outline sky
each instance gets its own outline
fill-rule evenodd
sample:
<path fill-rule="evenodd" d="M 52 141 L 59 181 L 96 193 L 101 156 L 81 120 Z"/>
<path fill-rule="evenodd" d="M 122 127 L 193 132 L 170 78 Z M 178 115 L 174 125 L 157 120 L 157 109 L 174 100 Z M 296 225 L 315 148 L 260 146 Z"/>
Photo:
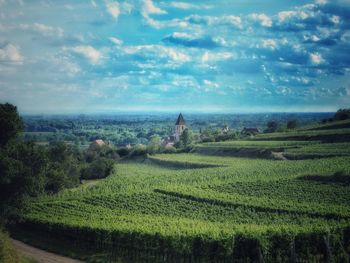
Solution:
<path fill-rule="evenodd" d="M 218 0 L 186 1 L 136 0 L 114 1 L 82 0 L 67 1 L 63 0 L 0 0 L 0 102 L 9 102 L 17 105 L 20 112 L 29 114 L 48 113 L 171 112 L 239 113 L 244 112 L 304 112 L 331 111 L 350 107 L 350 0 L 293 0 Z"/>

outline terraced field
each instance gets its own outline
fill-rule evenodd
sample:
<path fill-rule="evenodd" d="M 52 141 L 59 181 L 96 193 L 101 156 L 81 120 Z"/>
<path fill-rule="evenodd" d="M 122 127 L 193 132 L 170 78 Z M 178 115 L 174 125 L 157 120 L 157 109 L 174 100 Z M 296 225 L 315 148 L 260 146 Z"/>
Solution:
<path fill-rule="evenodd" d="M 153 156 L 143 161 L 127 161 L 117 164 L 114 174 L 105 180 L 91 186 L 65 191 L 57 195 L 44 197 L 34 200 L 25 217 L 26 222 L 23 226 L 40 231 L 41 235 L 60 238 L 66 238 L 96 248 L 104 248 L 109 252 L 104 254 L 108 261 L 116 260 L 121 255 L 128 260 L 144 262 L 185 261 L 215 262 L 248 261 L 284 262 L 290 260 L 322 262 L 331 259 L 337 262 L 348 259 L 350 250 L 350 184 L 349 180 L 350 168 L 349 144 L 333 145 L 335 157 L 328 157 L 316 159 L 279 161 L 267 159 L 204 155 L 194 153 L 188 154 L 166 154 Z M 321 146 L 332 149 L 331 145 L 314 142 L 254 142 L 217 143 L 216 147 L 242 147 L 283 148 L 294 151 L 316 149 L 326 151 Z"/>
<path fill-rule="evenodd" d="M 88 261 L 127 262 L 315 262 L 348 262 L 350 258 L 350 145 L 348 121 L 334 124 L 319 125 L 296 131 L 283 133 L 263 134 L 245 141 L 232 141 L 200 144 L 196 146 L 192 153 L 182 154 L 161 154 L 136 160 L 127 160 L 116 164 L 114 173 L 106 179 L 53 195 L 34 199 L 24 215 L 24 223 L 17 228 L 54 240 L 62 240 L 67 244 L 79 245 L 86 254 L 97 253 L 98 257 L 80 257 Z"/>
<path fill-rule="evenodd" d="M 319 141 L 275 141 L 271 140 L 267 141 L 263 140 L 262 141 L 254 140 L 248 140 L 244 141 L 231 141 L 199 144 L 194 151 L 202 154 L 215 155 L 222 155 L 248 157 L 274 158 L 273 152 L 278 152 L 288 159 L 310 159 L 340 156 L 350 156 L 350 142 L 326 143 Z"/>

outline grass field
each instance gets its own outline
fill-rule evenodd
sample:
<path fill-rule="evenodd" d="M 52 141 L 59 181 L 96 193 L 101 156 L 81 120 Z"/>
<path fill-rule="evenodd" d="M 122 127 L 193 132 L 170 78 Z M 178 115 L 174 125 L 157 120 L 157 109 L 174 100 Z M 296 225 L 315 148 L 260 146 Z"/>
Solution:
<path fill-rule="evenodd" d="M 320 141 L 263 141 L 250 140 L 202 144 L 197 147 L 204 149 L 259 150 L 266 151 L 281 150 L 290 160 L 276 160 L 265 158 L 249 158 L 192 153 L 184 154 L 160 154 L 143 159 L 124 161 L 116 165 L 113 175 L 104 180 L 83 185 L 79 188 L 63 191 L 56 195 L 34 199 L 24 216 L 25 222 L 21 227 L 39 233 L 43 236 L 64 240 L 68 239 L 79 245 L 101 251 L 100 258 L 110 261 L 157 262 L 255 262 L 285 262 L 289 260 L 293 262 L 345 262 L 349 260 L 350 244 L 350 143 L 324 143 Z M 313 159 L 303 158 L 313 155 Z"/>

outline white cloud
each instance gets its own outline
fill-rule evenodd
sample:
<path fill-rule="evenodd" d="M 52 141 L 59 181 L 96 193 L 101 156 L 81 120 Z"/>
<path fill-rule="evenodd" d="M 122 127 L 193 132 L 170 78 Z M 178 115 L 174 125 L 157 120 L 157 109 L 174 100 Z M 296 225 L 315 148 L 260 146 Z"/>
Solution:
<path fill-rule="evenodd" d="M 234 56 L 232 53 L 228 52 L 210 52 L 206 51 L 201 57 L 201 62 L 204 63 L 220 61 L 229 59 L 233 57 Z"/>
<path fill-rule="evenodd" d="M 167 12 L 156 6 L 154 4 L 152 1 L 153 0 L 143 0 L 142 3 L 141 13 L 145 20 L 147 24 L 148 24 L 153 27 L 158 28 L 164 27 L 162 26 L 164 25 L 160 22 L 150 17 L 150 15 L 154 14 L 157 15 L 167 14 Z"/>
<path fill-rule="evenodd" d="M 76 53 L 81 55 L 88 59 L 92 64 L 96 64 L 101 58 L 102 56 L 101 52 L 97 50 L 91 46 L 77 46 L 71 49 L 71 50 Z"/>
<path fill-rule="evenodd" d="M 109 40 L 116 45 L 119 46 L 123 44 L 123 41 L 115 37 L 110 37 Z"/>
<path fill-rule="evenodd" d="M 138 54 L 142 55 L 147 58 L 156 59 L 165 58 L 170 59 L 175 62 L 181 63 L 185 62 L 189 62 L 191 60 L 189 56 L 186 54 L 174 48 L 162 46 L 160 45 L 139 45 L 137 46 L 128 46 L 124 48 L 124 52 L 127 54 Z"/>
<path fill-rule="evenodd" d="M 206 5 L 197 5 L 184 2 L 172 2 L 171 1 L 170 6 L 175 8 L 187 10 L 188 9 L 208 9 L 212 8 L 212 6 Z"/>
<path fill-rule="evenodd" d="M 143 13 L 148 14 L 146 15 L 152 14 L 156 14 L 160 15 L 168 13 L 164 10 L 163 10 L 153 4 L 152 0 L 143 0 L 143 5 L 142 9 Z"/>
<path fill-rule="evenodd" d="M 271 27 L 272 25 L 272 21 L 270 17 L 265 14 L 260 14 L 254 13 L 250 15 L 250 18 L 254 20 L 255 21 L 259 21 L 261 25 L 262 26 L 267 27 Z"/>
<path fill-rule="evenodd" d="M 237 28 L 241 28 L 242 26 L 242 20 L 240 16 L 229 15 L 217 16 L 208 16 L 194 15 L 190 15 L 183 20 L 188 21 L 193 24 L 203 24 L 211 26 L 224 25 L 231 25 Z"/>
<path fill-rule="evenodd" d="M 110 2 L 112 3 L 107 3 L 106 6 L 108 12 L 113 18 L 118 19 L 119 16 L 121 12 L 120 11 L 120 6 L 118 2 Z"/>
<path fill-rule="evenodd" d="M 64 33 L 64 31 L 62 28 L 58 27 L 54 27 L 47 25 L 39 23 L 34 23 L 32 24 L 20 24 L 18 27 L 19 29 L 24 30 L 29 30 L 35 32 L 36 32 L 45 36 L 52 36 L 59 37 L 63 37 Z"/>
<path fill-rule="evenodd" d="M 23 60 L 23 58 L 18 48 L 14 45 L 10 43 L 8 43 L 4 45 L 0 45 L 0 63 L 13 63 L 22 64 Z"/>
<path fill-rule="evenodd" d="M 218 88 L 219 86 L 218 84 L 212 81 L 204 79 L 203 82 L 204 85 L 211 88 Z"/>
<path fill-rule="evenodd" d="M 310 57 L 312 64 L 318 65 L 319 64 L 323 63 L 324 61 L 321 55 L 322 54 L 316 53 L 312 53 L 311 52 Z"/>
<path fill-rule="evenodd" d="M 275 40 L 271 39 L 266 39 L 262 40 L 262 46 L 265 48 L 269 48 L 273 50 L 277 48 L 277 44 Z"/>
<path fill-rule="evenodd" d="M 283 22 L 287 20 L 288 19 L 295 18 L 303 20 L 307 19 L 307 18 L 311 15 L 303 11 L 283 11 L 278 13 L 278 18 L 279 22 Z"/>

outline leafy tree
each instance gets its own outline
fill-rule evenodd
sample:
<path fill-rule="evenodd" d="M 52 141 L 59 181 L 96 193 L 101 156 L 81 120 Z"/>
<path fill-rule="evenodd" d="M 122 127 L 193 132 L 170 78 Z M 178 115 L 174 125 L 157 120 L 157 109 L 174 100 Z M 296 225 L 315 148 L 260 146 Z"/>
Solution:
<path fill-rule="evenodd" d="M 141 144 L 138 144 L 133 147 L 132 155 L 135 156 L 139 156 L 146 155 L 147 153 L 147 147 L 145 145 Z"/>
<path fill-rule="evenodd" d="M 120 157 L 124 157 L 129 155 L 130 154 L 130 150 L 128 148 L 124 147 L 120 148 L 117 150 L 117 152 Z"/>
<path fill-rule="evenodd" d="M 66 175 L 63 170 L 58 168 L 59 169 L 51 169 L 47 172 L 46 177 L 47 175 L 47 180 L 45 188 L 46 192 L 52 193 L 56 193 L 63 189 L 65 187 L 66 183 Z"/>
<path fill-rule="evenodd" d="M 174 146 L 175 148 L 180 149 L 184 148 L 184 145 L 182 141 L 180 140 L 178 141 L 174 144 Z"/>
<path fill-rule="evenodd" d="M 17 110 L 17 107 L 11 104 L 7 103 L 5 104 L 0 104 L 0 146 L 4 146 L 9 140 L 15 138 L 23 129 L 23 124 Z"/>
<path fill-rule="evenodd" d="M 70 154 L 70 150 L 67 145 L 63 142 L 55 142 L 51 144 L 50 149 L 50 159 L 54 162 L 58 162 L 62 163 L 66 161 L 66 160 Z"/>
<path fill-rule="evenodd" d="M 18 211 L 22 208 L 27 200 L 27 197 L 38 196 L 44 192 L 46 181 L 46 174 L 48 166 L 48 159 L 46 151 L 42 147 L 38 146 L 33 143 L 24 143 L 14 142 L 6 145 L 6 148 L 0 151 L 0 211 L 3 212 L 3 216 L 10 217 L 18 215 Z"/>
<path fill-rule="evenodd" d="M 149 144 L 147 148 L 148 152 L 151 154 L 152 154 L 156 153 L 160 151 L 161 141 L 161 140 L 160 136 L 156 135 L 155 135 L 153 136 L 152 136 Z"/>
<path fill-rule="evenodd" d="M 350 119 L 350 109 L 339 109 L 336 113 L 334 117 L 334 120 L 343 120 Z"/>
<path fill-rule="evenodd" d="M 267 124 L 267 128 L 266 132 L 273 132 L 277 131 L 278 127 L 278 126 L 277 122 L 273 121 L 269 121 Z"/>
<path fill-rule="evenodd" d="M 212 129 L 208 128 L 207 129 L 201 130 L 200 137 L 203 143 L 204 142 L 214 142 L 215 140 L 215 139 Z"/>
<path fill-rule="evenodd" d="M 99 179 L 107 177 L 111 173 L 113 169 L 114 163 L 112 160 L 105 158 L 99 158 L 91 163 L 87 168 L 82 171 L 82 178 L 85 179 Z"/>
<path fill-rule="evenodd" d="M 182 142 L 185 147 L 186 147 L 191 144 L 193 140 L 193 136 L 192 131 L 187 128 L 183 131 L 183 132 L 180 137 L 180 141 Z"/>
<path fill-rule="evenodd" d="M 289 120 L 287 123 L 287 129 L 295 129 L 298 125 L 298 121 L 296 120 Z"/>

